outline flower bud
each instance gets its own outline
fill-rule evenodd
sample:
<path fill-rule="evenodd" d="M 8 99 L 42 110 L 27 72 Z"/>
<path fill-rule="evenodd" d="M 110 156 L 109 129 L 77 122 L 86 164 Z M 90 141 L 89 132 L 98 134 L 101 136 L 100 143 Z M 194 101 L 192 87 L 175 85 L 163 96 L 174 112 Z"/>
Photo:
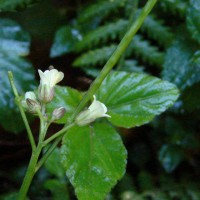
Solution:
<path fill-rule="evenodd" d="M 64 107 L 60 107 L 55 109 L 54 110 L 52 114 L 52 119 L 53 121 L 61 119 L 64 115 L 66 111 Z"/>
<path fill-rule="evenodd" d="M 34 92 L 26 92 L 25 95 L 25 100 L 22 101 L 22 103 L 23 107 L 29 111 L 30 112 L 34 114 L 36 114 L 38 109 L 41 109 L 41 105 L 40 104 L 37 100 Z"/>
<path fill-rule="evenodd" d="M 94 99 L 91 105 L 89 106 L 87 110 L 83 111 L 76 117 L 75 121 L 77 125 L 82 126 L 86 125 L 94 121 L 98 118 L 105 117 L 110 117 L 110 116 L 106 114 L 107 110 L 107 108 L 104 104 L 99 101 L 97 101 L 95 95 L 93 97 Z"/>

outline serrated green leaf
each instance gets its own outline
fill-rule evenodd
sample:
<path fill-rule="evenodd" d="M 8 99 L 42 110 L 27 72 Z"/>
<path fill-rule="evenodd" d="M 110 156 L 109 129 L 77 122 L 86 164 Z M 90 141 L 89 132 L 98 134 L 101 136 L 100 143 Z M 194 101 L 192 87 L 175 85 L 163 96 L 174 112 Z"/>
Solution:
<path fill-rule="evenodd" d="M 52 113 L 54 109 L 59 107 L 63 107 L 66 109 L 66 113 L 65 114 L 60 120 L 56 121 L 56 123 L 60 123 L 65 124 L 67 121 L 71 116 L 80 102 L 82 98 L 82 94 L 77 90 L 67 87 L 56 86 L 55 89 L 55 96 L 52 102 L 47 105 L 47 111 L 50 115 Z"/>
<path fill-rule="evenodd" d="M 75 45 L 82 37 L 78 30 L 74 28 L 72 28 L 68 26 L 63 26 L 65 27 L 61 27 L 56 33 L 53 44 L 50 51 L 50 57 L 52 58 L 63 55 L 70 52 L 74 50 L 75 46 Z"/>
<path fill-rule="evenodd" d="M 200 0 L 190 0 L 190 3 L 187 14 L 187 27 L 191 34 L 194 39 L 200 43 Z"/>
<path fill-rule="evenodd" d="M 164 58 L 164 53 L 159 50 L 158 47 L 154 46 L 147 40 L 143 39 L 141 35 L 136 35 L 132 40 L 132 41 L 127 49 L 126 56 L 128 56 L 132 54 L 132 53 L 136 55 L 135 56 L 140 58 L 145 62 L 147 62 L 151 64 L 152 65 L 160 66 L 163 64 Z"/>
<path fill-rule="evenodd" d="M 92 19 L 96 17 L 97 16 L 101 16 L 101 18 L 105 17 L 107 14 L 118 7 L 123 6 L 125 4 L 125 0 L 116 0 L 114 1 L 99 1 L 98 3 L 94 4 L 90 5 L 92 6 L 87 7 L 87 9 L 83 10 L 83 11 L 79 16 L 78 21 L 80 24 L 90 19 Z"/>
<path fill-rule="evenodd" d="M 22 10 L 26 8 L 34 3 L 40 1 L 38 0 L 0 0 L 0 11 L 9 11 Z"/>
<path fill-rule="evenodd" d="M 112 117 L 107 119 L 115 125 L 128 128 L 141 125 L 147 123 L 155 117 L 155 115 L 158 115 L 163 112 L 169 107 L 173 105 L 177 98 L 179 93 L 175 85 L 168 82 L 162 80 L 158 78 L 143 74 L 120 72 L 113 72 L 106 78 L 100 87 L 97 93 L 97 99 L 104 103 L 108 109 L 108 114 Z"/>
<path fill-rule="evenodd" d="M 172 32 L 171 32 L 169 27 L 165 25 L 164 24 L 162 20 L 158 19 L 153 15 L 149 15 L 145 20 L 141 28 L 141 31 L 145 33 L 151 38 L 157 41 L 160 45 L 165 47 L 172 43 L 173 36 Z"/>
<path fill-rule="evenodd" d="M 144 66 L 140 66 L 137 61 L 138 60 L 125 60 L 124 62 L 120 63 L 119 62 L 119 66 L 117 68 L 118 71 L 133 72 L 144 72 L 144 68 L 145 68 Z"/>
<path fill-rule="evenodd" d="M 35 81 L 34 80 L 34 70 L 31 64 L 23 58 L 21 56 L 27 55 L 29 53 L 30 39 L 29 35 L 16 23 L 10 20 L 4 19 L 0 19 L 0 44 L 1 42 L 0 49 L 0 108 L 1 112 L 0 117 L 0 123 L 5 129 L 16 133 L 24 129 L 24 126 L 20 115 L 19 114 L 18 109 L 14 102 L 14 98 L 8 78 L 7 72 L 11 70 L 14 76 L 14 81 L 19 92 L 21 95 L 25 92 L 34 88 Z"/>
<path fill-rule="evenodd" d="M 44 187 L 49 190 L 50 190 L 53 195 L 52 200 L 70 200 L 69 195 L 68 188 L 67 190 L 67 185 L 65 183 L 58 181 L 60 180 L 54 179 L 50 179 L 45 182 Z"/>
<path fill-rule="evenodd" d="M 169 12 L 174 14 L 178 14 L 182 17 L 184 17 L 186 13 L 188 6 L 188 0 L 163 0 L 159 2 L 164 11 L 169 13 Z"/>
<path fill-rule="evenodd" d="M 159 160 L 161 163 L 163 167 L 166 171 L 166 172 L 170 173 L 176 169 L 176 168 L 184 158 L 184 155 L 180 148 L 173 146 L 163 145 L 160 150 L 159 153 Z"/>
<path fill-rule="evenodd" d="M 195 54 L 195 45 L 186 37 L 182 37 L 184 38 L 177 39 L 173 44 L 167 51 L 165 58 L 165 60 L 163 66 L 164 68 L 162 74 L 163 79 L 167 80 L 175 84 L 176 84 L 179 89 L 183 90 L 187 87 L 192 85 L 200 81 L 200 75 L 199 77 L 200 71 L 200 63 L 197 57 L 199 56 Z M 194 55 L 194 60 L 193 58 Z"/>
<path fill-rule="evenodd" d="M 114 40 L 117 36 L 123 33 L 126 29 L 128 25 L 128 20 L 123 20 L 121 19 L 116 22 L 107 24 L 87 33 L 76 45 L 76 51 L 81 51 L 85 49 L 88 49 L 95 46 L 100 43 L 104 43 L 110 38 Z"/>
<path fill-rule="evenodd" d="M 73 66 L 78 67 L 93 66 L 97 64 L 102 64 L 107 61 L 112 54 L 116 48 L 118 46 L 114 45 L 110 45 L 112 46 L 104 47 L 102 48 L 89 51 L 83 54 L 74 61 Z"/>
<path fill-rule="evenodd" d="M 63 143 L 61 149 L 61 161 L 66 171 L 67 176 L 74 187 L 79 200 L 89 200 L 87 199 L 103 200 L 107 194 L 116 183 L 123 175 L 125 171 L 126 161 L 126 151 L 124 147 L 120 137 L 113 127 L 107 124 L 103 123 L 95 123 L 93 127 L 83 126 L 85 127 L 74 127 L 67 132 L 63 139 Z"/>

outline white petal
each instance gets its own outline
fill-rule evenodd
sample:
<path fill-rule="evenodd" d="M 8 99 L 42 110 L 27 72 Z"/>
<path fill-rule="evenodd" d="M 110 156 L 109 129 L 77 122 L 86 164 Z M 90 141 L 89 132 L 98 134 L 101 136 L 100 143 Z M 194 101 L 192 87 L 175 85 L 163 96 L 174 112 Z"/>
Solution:
<path fill-rule="evenodd" d="M 111 118 L 111 116 L 107 114 L 103 114 L 105 115 L 102 117 L 106 117 Z"/>
<path fill-rule="evenodd" d="M 28 92 L 26 92 L 25 95 L 25 101 L 27 99 L 36 100 L 36 96 L 34 92 L 30 91 Z"/>
<path fill-rule="evenodd" d="M 46 70 L 43 72 L 40 70 L 38 70 L 39 75 L 41 80 L 40 81 L 40 82 L 43 86 L 45 84 L 50 87 L 53 87 L 64 78 L 64 75 L 61 71 L 60 73 L 57 69 L 54 69 L 50 70 Z"/>
<path fill-rule="evenodd" d="M 42 85 L 47 84 L 45 85 L 49 85 L 48 75 L 48 71 L 50 70 L 45 70 L 47 71 L 43 72 L 40 70 L 38 70 L 38 71 L 40 78 L 40 82 Z"/>

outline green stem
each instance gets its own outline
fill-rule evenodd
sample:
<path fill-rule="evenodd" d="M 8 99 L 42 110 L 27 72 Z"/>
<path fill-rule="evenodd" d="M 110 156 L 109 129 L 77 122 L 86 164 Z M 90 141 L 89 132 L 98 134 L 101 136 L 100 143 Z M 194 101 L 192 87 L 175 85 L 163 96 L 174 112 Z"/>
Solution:
<path fill-rule="evenodd" d="M 37 113 L 40 119 L 40 127 L 39 136 L 39 140 L 38 144 L 36 148 L 32 153 L 28 168 L 27 169 L 26 174 L 25 176 L 19 192 L 18 199 L 19 200 L 23 200 L 25 199 L 29 188 L 33 178 L 36 172 L 36 168 L 39 157 L 41 152 L 43 148 L 43 143 L 48 127 L 48 125 L 44 119 L 44 118 L 40 110 L 38 108 Z"/>
<path fill-rule="evenodd" d="M 27 169 L 27 171 L 22 184 L 18 195 L 18 200 L 24 200 L 26 197 L 26 195 L 30 186 L 31 183 L 34 175 L 35 175 L 36 171 L 35 169 L 36 169 L 37 162 L 40 154 L 42 150 L 42 142 L 39 142 L 37 147 L 35 151 L 32 154 L 31 159 L 29 163 L 29 165 Z"/>
<path fill-rule="evenodd" d="M 136 16 L 136 12 L 138 7 L 138 0 L 134 0 L 131 11 L 129 12 L 131 13 L 129 17 L 127 30 L 129 30 L 131 26 L 135 16 Z M 121 57 L 119 61 L 118 66 L 115 68 L 118 70 L 120 70 L 124 64 L 126 55 L 125 52 L 124 52 Z"/>
<path fill-rule="evenodd" d="M 35 170 L 37 172 L 40 168 L 46 161 L 51 154 L 57 146 L 60 141 L 62 138 L 62 136 L 61 136 L 57 138 L 54 142 L 48 149 L 40 160 L 39 160 Z"/>
<path fill-rule="evenodd" d="M 56 147 L 62 138 L 62 135 L 68 130 L 76 124 L 73 123 L 65 127 L 61 130 L 56 133 L 43 142 L 43 147 L 47 145 L 49 143 L 56 138 L 56 140 L 54 142 L 45 153 L 44 155 L 39 161 L 36 167 L 36 171 L 40 170 L 39 169 L 47 159 Z"/>
<path fill-rule="evenodd" d="M 126 49 L 130 43 L 132 39 L 136 33 L 143 23 L 145 19 L 148 15 L 154 6 L 156 4 L 157 0 L 149 0 L 146 4 L 144 8 L 142 10 L 136 21 L 133 24 L 123 38 L 117 48 L 112 55 L 105 65 L 100 73 L 100 74 L 95 80 L 91 86 L 88 91 L 85 95 L 75 111 L 73 115 L 71 120 L 73 121 L 75 118 L 84 107 L 86 103 L 90 100 L 92 96 L 100 86 L 103 81 L 108 74 L 118 61 L 123 53 Z"/>
<path fill-rule="evenodd" d="M 11 86 L 14 94 L 16 98 L 17 104 L 19 108 L 20 112 L 21 115 L 27 131 L 29 140 L 32 148 L 32 150 L 33 152 L 36 148 L 35 139 L 34 141 L 33 135 L 31 130 L 26 116 L 23 108 L 21 104 L 20 98 L 16 87 L 15 87 L 13 75 L 11 71 L 8 71 L 8 75 Z"/>
<path fill-rule="evenodd" d="M 45 146 L 53 140 L 58 137 L 62 135 L 69 129 L 75 125 L 75 123 L 73 123 L 65 127 L 56 133 L 54 134 L 43 142 L 43 146 Z"/>

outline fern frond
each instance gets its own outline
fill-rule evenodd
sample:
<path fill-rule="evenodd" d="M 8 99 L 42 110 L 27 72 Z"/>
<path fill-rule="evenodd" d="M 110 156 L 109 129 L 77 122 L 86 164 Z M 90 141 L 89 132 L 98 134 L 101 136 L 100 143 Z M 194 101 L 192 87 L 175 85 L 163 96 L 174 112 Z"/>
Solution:
<path fill-rule="evenodd" d="M 87 8 L 83 10 L 83 11 L 78 18 L 78 22 L 80 23 L 81 22 L 88 21 L 86 20 L 92 19 L 97 16 L 99 16 L 103 17 L 110 13 L 110 12 L 118 7 L 123 6 L 126 1 L 127 0 L 107 0 L 105 1 L 100 1 L 97 3 L 93 4 Z"/>
<path fill-rule="evenodd" d="M 144 72 L 145 67 L 143 66 L 141 66 L 139 65 L 137 60 L 131 60 L 133 59 L 129 60 L 130 59 L 126 60 L 123 62 L 122 67 L 121 65 L 119 66 L 118 64 L 117 70 L 121 71 L 134 72 Z"/>
<path fill-rule="evenodd" d="M 186 13 L 188 6 L 188 2 L 189 4 L 188 0 L 162 0 L 161 2 L 160 0 L 160 5 L 163 9 L 165 12 L 169 12 L 169 11 L 174 14 L 178 14 L 179 16 L 184 17 Z"/>
<path fill-rule="evenodd" d="M 140 35 L 136 35 L 133 39 L 130 45 L 127 50 L 126 54 L 129 55 L 132 53 L 137 57 L 142 59 L 143 61 L 148 63 L 152 65 L 160 66 L 163 64 L 164 58 L 164 53 L 160 52 L 157 47 L 153 46 L 147 41 L 143 39 L 142 38 Z"/>
<path fill-rule="evenodd" d="M 84 54 L 79 57 L 74 61 L 73 66 L 78 67 L 93 66 L 97 64 L 102 64 L 111 56 L 113 52 L 116 48 L 118 46 L 114 45 L 112 45 L 108 47 L 104 47 L 100 49 L 92 50 Z"/>
<path fill-rule="evenodd" d="M 144 22 L 140 30 L 143 32 L 147 33 L 148 37 L 153 39 L 158 42 L 158 44 L 164 47 L 168 47 L 171 42 L 173 39 L 173 35 L 172 33 L 167 26 L 163 25 L 163 21 L 156 19 L 156 17 L 152 15 L 149 15 Z"/>
<path fill-rule="evenodd" d="M 92 67 L 83 67 L 82 70 L 88 75 L 94 78 L 96 78 L 99 74 L 101 70 L 101 69 L 96 68 Z"/>
<path fill-rule="evenodd" d="M 101 43 L 105 43 L 109 38 L 114 39 L 123 32 L 124 32 L 128 24 L 128 21 L 126 20 L 121 20 L 121 19 L 116 22 L 108 24 L 109 25 L 102 26 L 93 31 L 92 31 L 85 35 L 81 41 L 77 43 L 76 47 L 76 51 L 80 52 L 81 51 L 95 46 L 101 42 Z"/>

